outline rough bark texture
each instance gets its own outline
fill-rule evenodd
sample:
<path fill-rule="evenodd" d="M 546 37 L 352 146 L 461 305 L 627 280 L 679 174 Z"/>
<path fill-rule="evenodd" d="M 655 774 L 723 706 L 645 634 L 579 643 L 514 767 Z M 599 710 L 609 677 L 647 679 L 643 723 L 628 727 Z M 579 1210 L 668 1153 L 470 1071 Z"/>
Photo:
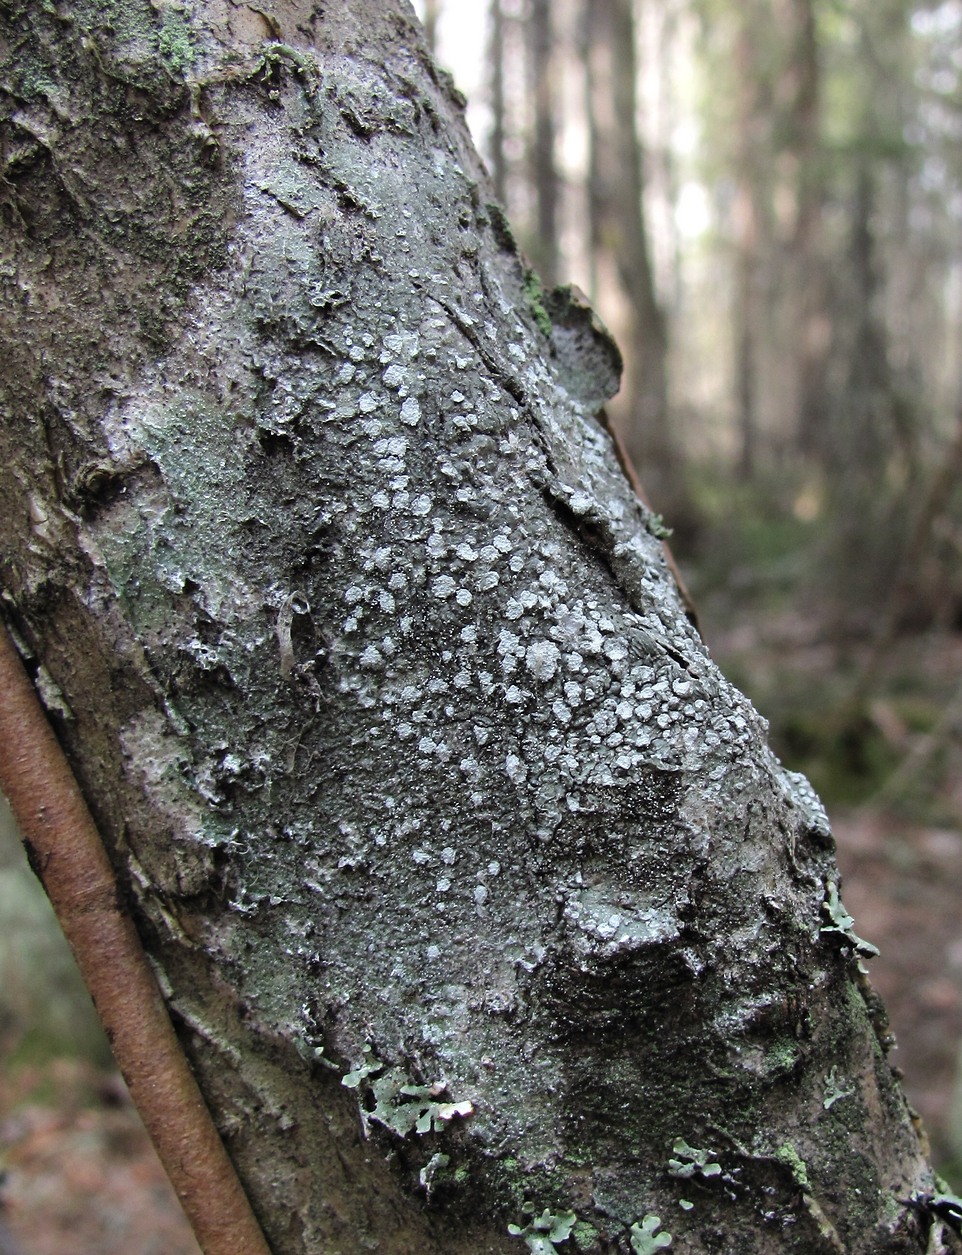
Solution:
<path fill-rule="evenodd" d="M 53 0 L 0 10 L 4 220 L 0 555 L 6 613 L 35 658 L 36 678 L 106 839 L 201 1085 L 278 1255 L 320 1252 L 648 1251 L 657 1214 L 679 1252 L 958 1251 L 929 1202 L 933 1182 L 886 1056 L 885 1021 L 858 966 L 859 943 L 838 901 L 830 831 L 811 789 L 772 758 L 761 719 L 718 673 L 684 614 L 649 516 L 627 487 L 595 412 L 617 385 L 618 354 L 582 304 L 532 285 L 467 139 L 457 95 L 431 64 L 406 4 L 150 6 L 145 0 Z"/>

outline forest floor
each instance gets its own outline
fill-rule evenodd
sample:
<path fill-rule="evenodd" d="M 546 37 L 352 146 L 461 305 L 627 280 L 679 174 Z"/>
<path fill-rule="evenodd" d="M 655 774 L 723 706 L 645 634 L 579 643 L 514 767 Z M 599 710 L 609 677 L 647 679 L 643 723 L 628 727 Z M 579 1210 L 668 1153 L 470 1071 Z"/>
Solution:
<path fill-rule="evenodd" d="M 0 1083 L 0 1151 L 4 1165 L 0 1219 L 0 1255 L 200 1255 L 198 1247 L 144 1129 L 131 1104 L 120 1076 L 78 1060 L 58 1059 L 39 1067 L 23 1067 Z"/>
<path fill-rule="evenodd" d="M 838 645 L 792 615 L 753 627 L 709 632 L 713 653 L 772 721 L 773 743 L 793 765 L 808 769 L 828 797 L 844 880 L 844 899 L 860 934 L 881 948 L 870 975 L 887 1005 L 898 1044 L 892 1058 L 904 1073 L 909 1099 L 922 1115 L 932 1140 L 934 1161 L 956 1190 L 962 1189 L 962 1094 L 958 1077 L 962 1023 L 962 720 L 953 713 L 953 694 L 962 676 L 962 635 L 948 633 L 901 643 L 855 743 L 842 747 L 852 758 L 846 776 L 826 774 L 826 764 L 838 762 L 839 743 L 823 745 L 810 732 L 814 712 L 838 698 L 838 676 L 855 673 L 862 648 L 840 658 Z M 55 1058 L 10 1066 L 0 1054 L 0 1255 L 198 1255 L 198 1249 L 117 1074 L 77 1059 Z"/>

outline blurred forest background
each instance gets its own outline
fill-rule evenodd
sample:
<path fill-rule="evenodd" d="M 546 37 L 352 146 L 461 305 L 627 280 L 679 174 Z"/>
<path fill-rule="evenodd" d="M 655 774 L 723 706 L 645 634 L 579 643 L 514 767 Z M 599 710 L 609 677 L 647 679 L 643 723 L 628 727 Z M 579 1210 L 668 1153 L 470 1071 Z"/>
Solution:
<path fill-rule="evenodd" d="M 468 121 L 532 270 L 530 290 L 575 281 L 615 334 L 627 361 L 623 389 L 609 407 L 653 506 L 664 515 L 714 657 L 770 721 L 776 753 L 812 778 L 834 819 L 849 910 L 882 952 L 871 972 L 890 1010 L 910 1098 L 926 1119 L 938 1168 L 962 1190 L 962 179 L 962 0 L 417 0 L 434 51 L 468 98 Z M 129 1110 L 43 903 L 0 816 L 0 1151 L 8 1170 L 0 1195 L 25 1254 L 195 1252 Z"/>

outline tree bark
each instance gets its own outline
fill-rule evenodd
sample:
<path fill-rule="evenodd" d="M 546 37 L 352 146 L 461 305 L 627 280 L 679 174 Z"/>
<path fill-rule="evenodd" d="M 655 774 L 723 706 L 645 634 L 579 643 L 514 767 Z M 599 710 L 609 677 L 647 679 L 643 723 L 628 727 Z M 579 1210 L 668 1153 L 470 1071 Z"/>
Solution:
<path fill-rule="evenodd" d="M 206 1100 L 276 1255 L 328 1252 L 646 1251 L 658 1225 L 687 1253 L 959 1251 L 885 1053 L 889 1039 L 839 896 L 829 826 L 809 787 L 770 755 L 763 721 L 713 667 L 667 572 L 655 521 L 628 489 L 595 413 L 617 385 L 618 354 L 589 311 L 570 294 L 537 294 L 466 135 L 458 96 L 434 67 L 406 3 L 155 6 L 13 2 L 0 9 L 3 179 L 0 572 L 4 606 L 93 812 Z"/>
<path fill-rule="evenodd" d="M 79 966 L 129 1090 L 205 1255 L 269 1255 L 262 1235 L 174 1033 L 136 931 L 119 898 L 116 882 L 100 837 L 6 629 L 0 630 L 0 783 L 16 817 L 30 864 L 43 884 Z"/>

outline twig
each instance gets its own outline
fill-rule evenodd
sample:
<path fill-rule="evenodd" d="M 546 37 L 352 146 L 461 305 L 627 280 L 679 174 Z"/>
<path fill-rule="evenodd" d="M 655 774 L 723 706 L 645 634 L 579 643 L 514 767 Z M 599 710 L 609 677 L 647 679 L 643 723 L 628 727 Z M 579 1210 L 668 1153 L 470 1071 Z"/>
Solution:
<path fill-rule="evenodd" d="M 99 835 L 74 778 L 5 629 L 0 624 L 0 785 L 19 825 L 32 864 L 52 904 L 110 1040 L 117 1064 L 205 1255 L 270 1255 L 269 1249 L 178 1042 L 132 921 L 121 909 L 117 883 Z"/>

